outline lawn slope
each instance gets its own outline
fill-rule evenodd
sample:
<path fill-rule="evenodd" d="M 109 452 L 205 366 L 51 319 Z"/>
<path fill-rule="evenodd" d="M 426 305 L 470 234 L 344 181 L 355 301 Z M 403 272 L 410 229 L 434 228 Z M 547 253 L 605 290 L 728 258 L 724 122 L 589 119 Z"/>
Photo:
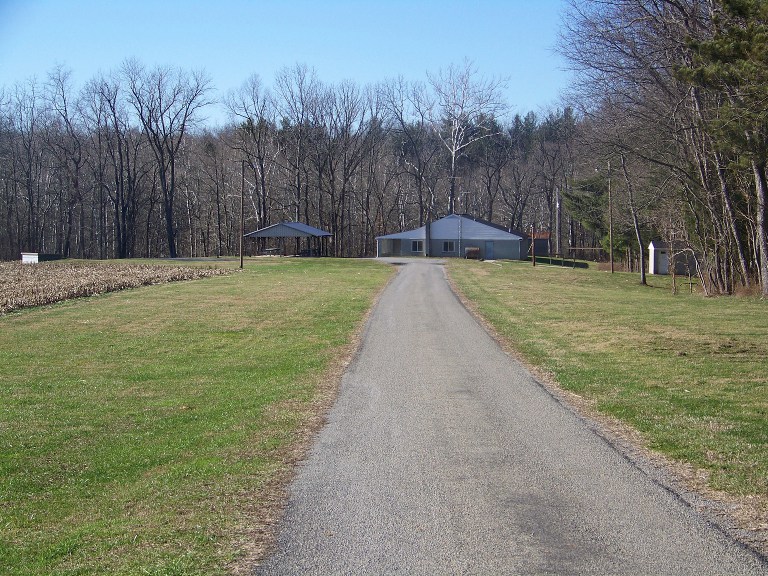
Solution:
<path fill-rule="evenodd" d="M 669 278 L 649 277 L 649 288 L 639 285 L 639 275 L 513 263 L 454 261 L 448 263 L 451 279 L 474 308 L 527 363 L 549 374 L 560 387 L 578 395 L 590 408 L 623 422 L 639 432 L 643 445 L 679 464 L 695 488 L 721 500 L 751 532 L 752 543 L 768 553 L 768 302 L 750 297 L 707 298 L 686 292 L 672 295 Z"/>
<path fill-rule="evenodd" d="M 221 574 L 237 562 L 269 502 L 271 485 L 294 456 L 293 447 L 312 423 L 318 404 L 332 395 L 335 372 L 373 299 L 392 272 L 387 266 L 367 261 L 320 259 L 271 259 L 247 263 L 244 272 L 197 281 L 146 287 L 19 311 L 0 318 L 0 573 L 19 575 L 68 574 Z"/>

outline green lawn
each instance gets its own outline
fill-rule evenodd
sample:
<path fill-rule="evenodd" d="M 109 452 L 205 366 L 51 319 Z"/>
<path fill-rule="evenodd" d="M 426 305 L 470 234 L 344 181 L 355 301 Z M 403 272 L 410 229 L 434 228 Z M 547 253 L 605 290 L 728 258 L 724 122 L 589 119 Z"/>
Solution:
<path fill-rule="evenodd" d="M 320 259 L 258 259 L 229 276 L 135 289 L 0 316 L 0 573 L 17 575 L 60 574 L 138 574 L 161 575 L 222 574 L 246 551 L 273 495 L 268 486 L 286 470 L 319 402 L 333 394 L 328 388 L 354 332 L 393 269 L 371 261 Z M 650 447 L 705 471 L 712 487 L 739 496 L 768 497 L 768 302 L 750 298 L 708 298 L 686 294 L 671 295 L 668 278 L 651 277 L 652 287 L 639 287 L 637 276 L 578 269 L 455 260 L 448 264 L 450 275 L 479 311 L 529 362 L 550 372 L 560 385 L 639 430 Z"/>
<path fill-rule="evenodd" d="M 768 487 L 768 302 L 750 297 L 707 298 L 685 292 L 673 296 L 669 277 L 649 277 L 650 287 L 639 286 L 639 275 L 525 264 L 450 261 L 450 274 L 467 298 L 475 302 L 478 310 L 526 361 L 549 372 L 560 386 L 587 399 L 597 410 L 617 418 L 639 430 L 648 446 L 678 461 L 688 463 L 704 473 L 711 488 L 739 497 L 757 496 L 765 505 Z"/>
<path fill-rule="evenodd" d="M 327 385 L 370 304 L 391 273 L 391 269 L 375 262 L 325 259 L 248 260 L 244 271 L 229 276 L 135 289 L 16 312 L 0 317 L 0 573 L 19 575 L 70 574 L 221 574 L 242 552 L 241 547 L 258 519 L 268 483 L 285 468 L 293 445 L 312 417 L 314 406 L 330 393 Z"/>

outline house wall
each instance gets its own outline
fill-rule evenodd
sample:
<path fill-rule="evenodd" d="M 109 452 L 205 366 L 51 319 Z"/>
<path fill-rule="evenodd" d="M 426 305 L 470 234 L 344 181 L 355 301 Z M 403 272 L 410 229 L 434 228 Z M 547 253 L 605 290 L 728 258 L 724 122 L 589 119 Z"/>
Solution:
<path fill-rule="evenodd" d="M 430 243 L 430 254 L 434 257 L 464 257 L 466 247 L 475 247 L 479 249 L 481 258 L 486 260 L 486 240 L 474 240 L 463 238 L 460 243 L 458 239 L 449 240 L 439 239 L 432 239 Z M 521 241 L 517 240 L 493 240 L 493 259 L 521 260 Z M 451 240 L 454 244 L 454 252 L 448 253 L 443 251 L 443 243 Z"/>
<path fill-rule="evenodd" d="M 423 249 L 425 244 L 424 241 L 417 241 L 421 242 L 422 250 L 413 252 L 413 241 L 404 239 L 381 239 L 377 241 L 377 257 L 384 257 L 418 256 L 424 256 L 425 254 Z"/>
<path fill-rule="evenodd" d="M 484 259 L 488 257 L 486 253 L 486 239 L 474 240 L 463 238 L 460 243 L 458 238 L 451 240 L 431 238 L 429 245 L 429 254 L 433 257 L 439 258 L 454 257 L 464 257 L 466 247 L 477 247 L 480 251 L 480 257 Z M 412 240 L 402 239 L 379 239 L 378 244 L 377 256 L 382 257 L 425 256 L 425 250 L 412 252 Z M 527 249 L 523 240 L 493 240 L 493 259 L 518 260 L 527 258 Z M 443 243 L 447 241 L 452 241 L 454 251 L 449 253 L 443 251 Z M 422 247 L 426 248 L 426 241 L 422 241 Z"/>
<path fill-rule="evenodd" d="M 649 251 L 649 274 L 654 275 L 667 275 L 669 271 L 668 268 L 669 263 L 668 260 L 668 253 L 666 249 L 658 249 L 651 247 Z"/>

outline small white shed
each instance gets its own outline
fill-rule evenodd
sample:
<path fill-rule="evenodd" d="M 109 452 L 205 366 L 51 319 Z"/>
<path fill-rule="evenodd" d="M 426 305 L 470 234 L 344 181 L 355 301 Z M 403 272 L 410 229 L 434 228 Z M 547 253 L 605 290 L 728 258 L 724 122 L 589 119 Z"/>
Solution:
<path fill-rule="evenodd" d="M 658 240 L 652 240 L 649 245 L 649 268 L 648 273 L 654 275 L 666 275 L 670 274 L 670 263 L 673 259 L 675 263 L 675 274 L 682 275 L 691 273 L 695 273 L 696 265 L 693 252 L 689 247 L 684 244 L 674 243 L 671 247 L 669 243 Z"/>
<path fill-rule="evenodd" d="M 22 263 L 36 264 L 35 263 L 59 260 L 63 258 L 63 256 L 56 254 L 50 254 L 34 252 L 21 252 L 21 259 Z"/>

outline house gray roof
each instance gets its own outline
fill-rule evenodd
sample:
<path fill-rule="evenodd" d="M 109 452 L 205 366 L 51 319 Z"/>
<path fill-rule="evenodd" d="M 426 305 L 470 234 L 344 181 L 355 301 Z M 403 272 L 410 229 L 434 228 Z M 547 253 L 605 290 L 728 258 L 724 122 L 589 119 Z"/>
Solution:
<path fill-rule="evenodd" d="M 422 227 L 412 230 L 376 237 L 376 240 L 386 239 L 420 240 L 418 239 L 424 240 L 426 237 L 426 226 L 422 226 Z"/>
<path fill-rule="evenodd" d="M 330 233 L 303 223 L 297 222 L 282 222 L 245 234 L 244 237 L 261 238 L 307 237 L 328 237 L 333 235 Z"/>
<path fill-rule="evenodd" d="M 522 236 L 505 231 L 498 227 L 474 220 L 463 215 L 452 214 L 430 224 L 430 238 L 437 240 L 448 240 L 461 238 L 476 240 L 521 240 Z M 413 230 L 378 237 L 376 239 L 424 240 L 426 236 L 426 225 Z"/>

